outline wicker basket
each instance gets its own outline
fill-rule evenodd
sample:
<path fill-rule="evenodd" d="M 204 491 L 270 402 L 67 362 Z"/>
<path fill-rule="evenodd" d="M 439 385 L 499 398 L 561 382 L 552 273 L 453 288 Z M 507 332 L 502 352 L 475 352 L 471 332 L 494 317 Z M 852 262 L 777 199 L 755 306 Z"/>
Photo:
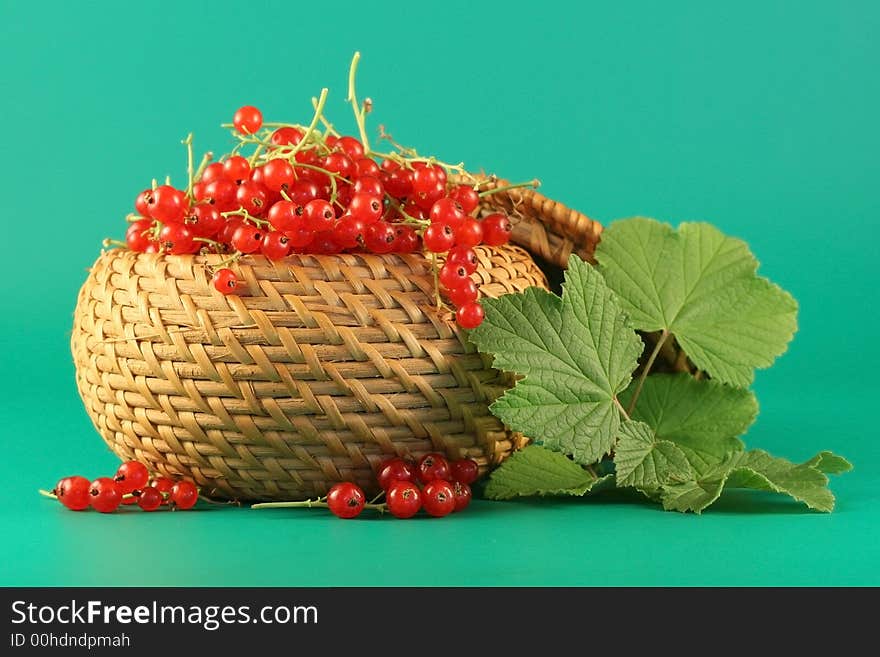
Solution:
<path fill-rule="evenodd" d="M 123 459 L 135 458 L 164 475 L 191 478 L 211 495 L 236 499 L 301 499 L 322 494 L 337 481 L 354 480 L 371 493 L 377 490 L 373 470 L 381 459 L 396 454 L 414 457 L 438 449 L 453 458 L 472 457 L 485 469 L 508 455 L 518 441 L 488 410 L 488 404 L 512 382 L 469 344 L 451 321 L 432 310 L 433 281 L 428 261 L 421 255 L 292 256 L 279 263 L 249 255 L 236 265 L 243 283 L 241 296 L 223 297 L 212 288 L 207 267 L 220 256 L 160 256 L 113 250 L 99 256 L 80 292 L 71 340 L 78 388 L 92 421 L 111 449 Z M 476 275 L 482 293 L 489 297 L 548 283 L 530 253 L 547 267 L 562 267 L 572 251 L 590 259 L 601 227 L 590 219 L 530 190 L 515 189 L 488 196 L 482 212 L 504 207 L 514 220 L 513 246 L 478 250 L 480 265 Z"/>

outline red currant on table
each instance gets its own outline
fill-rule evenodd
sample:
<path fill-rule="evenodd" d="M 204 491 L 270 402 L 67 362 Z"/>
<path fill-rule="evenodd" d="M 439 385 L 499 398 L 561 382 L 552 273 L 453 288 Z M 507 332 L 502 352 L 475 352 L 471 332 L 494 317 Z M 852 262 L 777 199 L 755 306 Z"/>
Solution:
<path fill-rule="evenodd" d="M 264 234 L 263 240 L 261 248 L 261 253 L 271 260 L 278 260 L 282 259 L 288 255 L 290 251 L 290 240 L 283 232 L 271 231 Z"/>
<path fill-rule="evenodd" d="M 91 483 L 88 479 L 80 476 L 72 476 L 61 479 L 56 485 L 53 491 L 57 498 L 66 508 L 77 511 L 87 509 L 90 505 L 90 496 L 89 492 Z"/>
<path fill-rule="evenodd" d="M 217 270 L 212 277 L 212 284 L 216 290 L 225 295 L 235 293 L 238 285 L 238 281 L 235 272 L 227 268 L 222 268 Z"/>
<path fill-rule="evenodd" d="M 445 290 L 445 295 L 451 303 L 458 307 L 476 301 L 479 293 L 475 283 L 470 278 L 459 287 Z"/>
<path fill-rule="evenodd" d="M 392 483 L 386 492 L 386 502 L 389 512 L 394 516 L 401 519 L 410 518 L 418 512 L 422 505 L 422 494 L 418 487 L 410 481 L 399 480 Z"/>
<path fill-rule="evenodd" d="M 456 240 L 456 234 L 452 227 L 448 224 L 442 223 L 433 223 L 425 229 L 423 237 L 423 242 L 426 249 L 431 252 L 438 253 L 443 253 L 447 251 L 452 247 Z"/>
<path fill-rule="evenodd" d="M 449 462 L 441 453 L 428 453 L 421 458 L 418 463 L 416 469 L 417 475 L 420 481 L 424 483 L 428 483 L 435 480 L 444 480 L 449 478 L 450 474 Z"/>
<path fill-rule="evenodd" d="M 476 253 L 472 248 L 463 246 L 456 246 L 449 251 L 445 264 L 464 267 L 468 275 L 472 274 L 478 269 L 478 259 Z"/>
<path fill-rule="evenodd" d="M 171 223 L 163 226 L 159 233 L 158 240 L 159 247 L 165 252 L 175 255 L 191 254 L 198 248 L 198 244 L 195 240 L 192 231 L 182 224 Z"/>
<path fill-rule="evenodd" d="M 459 459 L 451 462 L 450 466 L 451 476 L 453 480 L 468 485 L 474 482 L 477 478 L 479 474 L 479 466 L 473 459 Z"/>
<path fill-rule="evenodd" d="M 458 512 L 466 508 L 470 504 L 472 497 L 472 490 L 468 484 L 457 481 L 451 483 L 454 493 L 454 511 Z"/>
<path fill-rule="evenodd" d="M 137 498 L 137 503 L 140 508 L 145 511 L 153 511 L 159 508 L 163 502 L 163 496 L 161 492 L 152 486 L 147 486 L 141 490 Z"/>
<path fill-rule="evenodd" d="M 481 305 L 477 302 L 469 302 L 459 307 L 455 314 L 457 323 L 463 328 L 468 329 L 473 329 L 478 327 L 483 321 L 485 314 Z"/>
<path fill-rule="evenodd" d="M 510 240 L 512 228 L 509 218 L 505 215 L 500 213 L 493 213 L 482 219 L 483 243 L 490 246 L 500 246 L 506 244 Z"/>
<path fill-rule="evenodd" d="M 319 232 L 332 230 L 335 224 L 336 218 L 336 214 L 330 203 L 322 199 L 314 199 L 306 204 L 303 209 L 303 216 L 306 227 L 315 232 Z"/>
<path fill-rule="evenodd" d="M 393 483 L 400 481 L 406 481 L 413 482 L 416 478 L 416 473 L 412 464 L 399 457 L 395 457 L 382 462 L 377 471 L 377 480 L 380 486 L 383 490 L 387 490 Z"/>
<path fill-rule="evenodd" d="M 174 485 L 174 481 L 166 477 L 159 476 L 151 480 L 150 485 L 164 495 L 170 495 L 172 489 Z"/>
<path fill-rule="evenodd" d="M 457 246 L 471 247 L 479 245 L 483 240 L 483 229 L 481 223 L 475 219 L 471 218 L 467 218 L 455 230 L 455 242 Z"/>
<path fill-rule="evenodd" d="M 122 494 L 128 494 L 135 490 L 143 488 L 149 482 L 149 473 L 147 468 L 144 464 L 137 461 L 128 461 L 121 464 L 117 470 L 114 479 Z"/>
<path fill-rule="evenodd" d="M 377 254 L 385 254 L 393 251 L 397 235 L 396 227 L 389 223 L 382 221 L 368 225 L 364 233 L 364 242 L 367 250 Z"/>
<path fill-rule="evenodd" d="M 233 125 L 241 134 L 254 134 L 259 130 L 262 125 L 263 120 L 262 113 L 256 107 L 250 106 L 243 106 L 236 111 L 233 118 Z"/>
<path fill-rule="evenodd" d="M 263 232 L 262 230 L 250 224 L 243 224 L 237 228 L 231 239 L 231 245 L 243 254 L 248 254 L 257 252 L 262 246 Z"/>
<path fill-rule="evenodd" d="M 422 503 L 423 507 L 428 514 L 435 517 L 443 517 L 455 510 L 456 503 L 455 498 L 455 492 L 452 486 L 449 482 L 442 479 L 436 479 L 426 484 L 422 492 Z"/>
<path fill-rule="evenodd" d="M 328 493 L 327 498 L 327 503 L 330 510 L 333 514 L 340 518 L 347 519 L 353 518 L 360 514 L 364 507 L 366 499 L 362 489 L 354 483 L 348 482 L 343 482 L 333 486 Z"/>
<path fill-rule="evenodd" d="M 457 185 L 450 193 L 450 197 L 458 202 L 461 206 L 464 213 L 469 214 L 478 207 L 480 199 L 478 192 L 473 187 L 465 185 Z"/>
<path fill-rule="evenodd" d="M 176 508 L 183 510 L 191 509 L 196 503 L 198 499 L 198 489 L 194 484 L 188 481 L 181 481 L 174 484 L 170 493 L 170 500 Z"/>
<path fill-rule="evenodd" d="M 153 189 L 147 189 L 138 194 L 135 201 L 135 209 L 138 214 L 144 217 L 149 217 L 149 208 L 152 201 L 151 200 Z"/>
<path fill-rule="evenodd" d="M 101 477 L 92 482 L 89 489 L 90 505 L 96 510 L 102 513 L 109 513 L 115 511 L 121 503 L 122 499 L 122 495 L 115 481 L 107 477 Z"/>
<path fill-rule="evenodd" d="M 453 263 L 447 262 L 441 267 L 439 274 L 439 281 L 442 286 L 447 289 L 453 289 L 463 286 L 469 278 L 469 273 L 464 265 L 457 265 Z"/>

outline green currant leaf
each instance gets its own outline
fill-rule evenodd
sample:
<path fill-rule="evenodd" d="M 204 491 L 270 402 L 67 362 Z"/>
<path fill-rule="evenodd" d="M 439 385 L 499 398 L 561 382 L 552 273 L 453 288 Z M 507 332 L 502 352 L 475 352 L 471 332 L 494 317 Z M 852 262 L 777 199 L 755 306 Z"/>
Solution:
<path fill-rule="evenodd" d="M 652 219 L 635 218 L 614 222 L 603 234 L 595 254 L 609 287 L 617 293 L 635 328 L 650 331 L 665 330 L 674 335 L 693 363 L 719 381 L 746 388 L 753 381 L 755 368 L 767 367 L 784 352 L 797 327 L 797 303 L 788 293 L 757 274 L 758 263 L 744 242 L 724 235 L 713 226 L 703 223 L 684 223 L 676 230 Z"/>
<path fill-rule="evenodd" d="M 569 455 L 580 464 L 594 463 L 610 451 L 620 426 L 620 415 L 615 403 L 617 395 L 627 387 L 643 347 L 641 340 L 629 326 L 617 300 L 595 268 L 573 255 L 568 262 L 562 298 L 533 287 L 521 293 L 483 300 L 486 316 L 482 324 L 468 335 L 481 352 L 494 354 L 494 366 L 524 376 L 491 406 L 493 413 L 514 430 L 520 431 L 538 443 Z"/>
<path fill-rule="evenodd" d="M 667 483 L 678 481 L 686 481 L 693 478 L 693 472 L 684 453 L 673 442 L 657 439 L 652 428 L 642 422 L 627 421 L 622 423 L 615 450 L 614 460 L 617 486 L 632 486 L 650 490 Z"/>
<path fill-rule="evenodd" d="M 598 477 L 562 454 L 537 445 L 530 445 L 512 455 L 493 471 L 485 490 L 486 498 L 498 500 L 507 499 L 518 496 L 547 495 L 562 495 L 583 496 L 599 483 L 610 478 L 610 476 Z"/>

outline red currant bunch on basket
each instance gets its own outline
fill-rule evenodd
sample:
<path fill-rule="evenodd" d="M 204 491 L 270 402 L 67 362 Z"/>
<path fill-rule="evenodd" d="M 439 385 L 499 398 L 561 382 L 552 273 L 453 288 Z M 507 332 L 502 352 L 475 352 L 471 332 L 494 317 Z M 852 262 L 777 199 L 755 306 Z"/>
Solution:
<path fill-rule="evenodd" d="M 183 480 L 177 481 L 161 476 L 152 477 L 144 464 L 137 461 L 126 461 L 120 465 L 113 477 L 100 477 L 92 481 L 82 476 L 72 476 L 61 478 L 51 492 L 41 491 L 44 495 L 55 498 L 70 510 L 79 511 L 91 508 L 102 513 L 110 513 L 115 511 L 122 505 L 136 505 L 145 511 L 154 511 L 163 506 L 182 510 L 191 509 L 197 502 L 199 495 L 198 489 L 193 483 Z"/>
<path fill-rule="evenodd" d="M 221 295 L 240 295 L 246 290 L 232 265 L 246 255 L 260 255 L 277 262 L 293 254 L 329 255 L 346 253 L 405 254 L 421 253 L 429 259 L 435 285 L 435 305 L 441 310 L 445 298 L 461 328 L 472 329 L 481 323 L 484 315 L 474 277 L 484 250 L 509 242 L 513 224 L 504 212 L 491 210 L 490 195 L 514 187 L 537 186 L 537 181 L 504 186 L 495 179 L 470 177 L 461 164 L 452 165 L 418 155 L 413 149 L 401 147 L 383 133 L 392 146 L 388 153 L 372 149 L 367 138 L 365 116 L 372 107 L 371 101 L 354 110 L 360 137 L 339 135 L 322 115 L 327 94 L 325 89 L 316 103 L 315 114 L 307 125 L 266 123 L 258 107 L 244 106 L 237 110 L 229 127 L 238 143 L 232 151 L 216 159 L 208 152 L 196 168 L 193 164 L 192 134 L 184 141 L 188 152 L 188 180 L 184 188 L 155 182 L 137 195 L 123 245 L 136 252 L 177 255 L 216 254 L 222 258 L 208 270 L 211 285 Z"/>

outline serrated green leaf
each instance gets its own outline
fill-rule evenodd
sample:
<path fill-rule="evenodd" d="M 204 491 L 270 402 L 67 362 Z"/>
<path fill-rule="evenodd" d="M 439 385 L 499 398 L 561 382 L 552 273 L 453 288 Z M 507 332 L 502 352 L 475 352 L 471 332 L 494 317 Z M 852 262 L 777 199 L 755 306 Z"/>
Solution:
<path fill-rule="evenodd" d="M 664 509 L 685 512 L 691 511 L 699 514 L 719 498 L 723 490 L 728 474 L 727 472 L 716 472 L 699 479 L 681 482 L 663 487 L 661 499 Z"/>
<path fill-rule="evenodd" d="M 746 488 L 786 494 L 815 510 L 830 512 L 834 507 L 834 496 L 827 487 L 828 481 L 827 476 L 807 463 L 798 465 L 783 458 L 775 457 L 762 450 L 753 450 L 741 453 L 735 460 L 726 484 L 731 488 Z"/>
<path fill-rule="evenodd" d="M 687 481 L 693 477 L 693 472 L 684 453 L 673 442 L 657 439 L 651 427 L 642 422 L 626 421 L 621 426 L 615 449 L 614 460 L 617 486 L 631 486 L 648 489 L 676 481 Z"/>
<path fill-rule="evenodd" d="M 686 374 L 654 374 L 646 378 L 636 406 L 631 415 L 633 419 L 643 421 L 653 429 L 658 439 L 672 441 L 684 452 L 695 472 L 702 475 L 718 465 L 730 454 L 745 449 L 738 437 L 745 432 L 757 416 L 758 406 L 754 395 L 751 391 L 733 387 L 709 380 L 697 380 Z M 628 409 L 635 383 L 619 397 L 622 405 Z"/>
<path fill-rule="evenodd" d="M 827 475 L 829 474 L 838 475 L 851 471 L 853 467 L 851 463 L 846 459 L 829 451 L 822 451 L 809 460 L 805 464 Z"/>
<path fill-rule="evenodd" d="M 599 272 L 573 254 L 569 261 L 561 298 L 536 288 L 483 301 L 486 314 L 485 321 L 468 335 L 481 352 L 494 354 L 494 366 L 525 376 L 492 405 L 491 411 L 511 428 L 520 431 L 540 444 L 572 456 L 580 464 L 594 463 L 611 450 L 621 419 L 613 401 L 629 383 L 643 346 Z"/>
<path fill-rule="evenodd" d="M 600 482 L 606 480 L 610 476 L 598 477 L 562 454 L 537 445 L 530 445 L 523 449 L 514 453 L 492 472 L 485 490 L 486 497 L 497 500 L 508 499 L 519 496 L 546 495 L 566 495 L 579 496 L 584 495 Z"/>
<path fill-rule="evenodd" d="M 609 287 L 616 291 L 635 328 L 651 331 L 665 330 L 673 334 L 695 365 L 719 381 L 745 387 L 753 381 L 755 368 L 767 367 L 785 350 L 796 329 L 797 303 L 789 294 L 756 273 L 758 263 L 744 242 L 724 235 L 713 226 L 703 223 L 683 223 L 676 232 L 667 225 L 647 218 L 634 218 L 613 223 L 604 233 L 595 254 Z"/>

